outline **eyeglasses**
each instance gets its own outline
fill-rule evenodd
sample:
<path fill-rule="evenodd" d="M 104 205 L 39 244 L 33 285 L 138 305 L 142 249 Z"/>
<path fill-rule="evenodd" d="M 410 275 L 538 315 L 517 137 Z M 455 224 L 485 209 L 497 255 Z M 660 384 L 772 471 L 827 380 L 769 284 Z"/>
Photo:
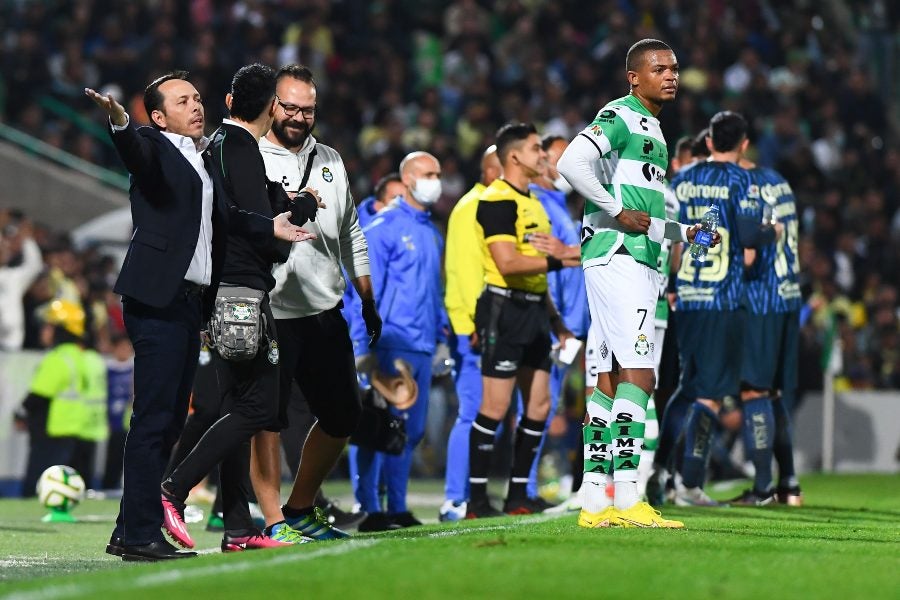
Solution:
<path fill-rule="evenodd" d="M 309 107 L 302 107 L 292 104 L 286 104 L 283 102 L 276 96 L 277 103 L 288 117 L 293 117 L 300 113 L 302 117 L 307 119 L 312 118 L 315 116 L 317 110 L 315 106 Z"/>

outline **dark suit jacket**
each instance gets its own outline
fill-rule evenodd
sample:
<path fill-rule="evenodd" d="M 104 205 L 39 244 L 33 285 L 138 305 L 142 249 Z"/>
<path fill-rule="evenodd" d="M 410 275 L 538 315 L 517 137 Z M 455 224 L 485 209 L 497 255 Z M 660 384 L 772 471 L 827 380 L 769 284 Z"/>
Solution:
<path fill-rule="evenodd" d="M 134 231 L 124 263 L 114 288 L 115 292 L 151 306 L 161 308 L 170 304 L 178 291 L 190 264 L 199 236 L 201 220 L 202 182 L 194 168 L 174 145 L 157 129 L 149 127 L 136 128 L 131 123 L 122 131 L 109 130 L 111 137 L 120 156 L 131 175 L 130 198 Z M 224 262 L 228 231 L 238 231 L 261 243 L 269 243 L 273 235 L 272 218 L 242 210 L 230 204 L 217 179 L 213 176 L 214 192 L 212 254 L 212 281 L 203 298 L 203 318 L 205 322 L 211 314 Z"/>

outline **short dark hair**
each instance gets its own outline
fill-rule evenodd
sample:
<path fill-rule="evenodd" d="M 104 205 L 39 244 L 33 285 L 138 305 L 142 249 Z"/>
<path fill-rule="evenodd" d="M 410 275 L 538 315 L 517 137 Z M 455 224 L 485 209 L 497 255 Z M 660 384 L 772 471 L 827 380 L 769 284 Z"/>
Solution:
<path fill-rule="evenodd" d="M 496 134 L 496 139 L 497 153 L 501 164 L 505 164 L 509 153 L 513 146 L 526 139 L 532 134 L 538 133 L 535 127 L 532 123 L 512 122 L 506 124 L 499 128 Z"/>
<path fill-rule="evenodd" d="M 699 132 L 693 139 L 691 147 L 691 153 L 693 157 L 704 158 L 709 156 L 710 152 L 706 142 L 706 139 L 710 137 L 710 130 L 708 126 Z"/>
<path fill-rule="evenodd" d="M 677 140 L 675 146 L 674 153 L 676 157 L 683 152 L 692 152 L 692 146 L 694 142 L 693 138 L 688 135 L 684 135 Z"/>
<path fill-rule="evenodd" d="M 389 199 L 382 198 L 385 194 L 389 183 L 394 182 L 402 182 L 401 175 L 397 172 L 391 172 L 378 180 L 374 188 L 375 199 L 380 202 L 384 202 Z"/>
<path fill-rule="evenodd" d="M 143 97 L 143 104 L 148 117 L 151 115 L 154 110 L 159 110 L 164 113 L 164 96 L 159 91 L 159 86 L 164 83 L 171 80 L 187 80 L 189 75 L 188 71 L 182 70 L 175 70 L 159 77 L 152 81 L 145 89 Z"/>
<path fill-rule="evenodd" d="M 290 64 L 281 67 L 277 72 L 276 77 L 276 81 L 280 81 L 283 77 L 290 77 L 306 83 L 313 87 L 317 87 L 312 71 L 307 66 L 296 64 Z"/>
<path fill-rule="evenodd" d="M 713 116 L 710 121 L 709 129 L 713 147 L 716 152 L 727 152 L 736 149 L 741 142 L 747 137 L 748 127 L 747 121 L 741 114 L 730 111 L 721 111 Z"/>
<path fill-rule="evenodd" d="M 656 39 L 648 38 L 639 41 L 632 45 L 626 56 L 626 71 L 637 71 L 644 56 L 647 52 L 660 50 L 671 51 L 671 47 L 666 43 Z"/>
<path fill-rule="evenodd" d="M 542 148 L 546 153 L 555 142 L 560 141 L 568 141 L 564 137 L 559 135 L 553 134 L 546 134 L 541 139 L 541 144 Z"/>
<path fill-rule="evenodd" d="M 230 116 L 249 122 L 254 121 L 270 105 L 275 95 L 276 75 L 275 70 L 268 66 L 258 63 L 254 63 L 240 68 L 235 74 L 232 80 L 231 87 L 232 104 L 230 110 Z"/>

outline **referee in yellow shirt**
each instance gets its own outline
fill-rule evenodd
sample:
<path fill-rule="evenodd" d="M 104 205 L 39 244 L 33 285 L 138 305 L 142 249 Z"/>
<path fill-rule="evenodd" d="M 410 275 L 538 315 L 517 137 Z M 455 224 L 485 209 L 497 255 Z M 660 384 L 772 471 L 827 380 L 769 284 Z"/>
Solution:
<path fill-rule="evenodd" d="M 474 321 L 482 352 L 481 363 L 483 394 L 481 406 L 472 424 L 469 443 L 469 471 L 470 501 L 467 508 L 467 519 L 501 514 L 488 503 L 487 480 L 498 425 L 507 413 L 515 386 L 521 390 L 525 411 L 517 427 L 507 499 L 502 511 L 508 514 L 529 514 L 538 510 L 527 496 L 528 475 L 540 442 L 550 405 L 549 381 L 551 338 L 551 327 L 562 345 L 572 335 L 563 323 L 547 292 L 547 272 L 580 265 L 580 259 L 542 255 L 529 241 L 534 233 L 550 233 L 550 223 L 542 204 L 528 189 L 528 181 L 543 174 L 546 168 L 546 156 L 535 128 L 532 124 L 516 123 L 502 126 L 496 136 L 497 154 L 504 174 L 490 184 L 479 198 L 475 217 L 482 233 L 480 241 L 485 288 L 477 302 Z"/>

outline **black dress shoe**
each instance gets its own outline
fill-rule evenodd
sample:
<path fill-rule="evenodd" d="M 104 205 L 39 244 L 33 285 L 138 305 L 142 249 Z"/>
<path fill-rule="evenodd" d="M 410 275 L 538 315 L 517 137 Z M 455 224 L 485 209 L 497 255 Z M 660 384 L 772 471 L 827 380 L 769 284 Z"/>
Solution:
<path fill-rule="evenodd" d="M 112 535 L 106 547 L 106 553 L 111 555 L 118 556 L 122 556 L 124 550 L 124 546 L 122 538 L 114 535 Z"/>
<path fill-rule="evenodd" d="M 388 515 L 391 522 L 397 525 L 401 528 L 405 528 L 417 526 L 421 526 L 423 523 L 419 520 L 410 512 L 406 510 L 406 512 L 397 513 Z"/>
<path fill-rule="evenodd" d="M 125 546 L 122 547 L 122 558 L 126 561 L 142 561 L 151 562 L 165 560 L 189 558 L 197 556 L 197 552 L 185 551 L 178 551 L 176 547 L 171 544 L 167 541 L 158 541 L 143 545 Z"/>
<path fill-rule="evenodd" d="M 402 527 L 393 521 L 385 512 L 375 512 L 373 513 L 368 513 L 367 517 L 359 524 L 357 530 L 362 533 L 395 530 Z"/>

